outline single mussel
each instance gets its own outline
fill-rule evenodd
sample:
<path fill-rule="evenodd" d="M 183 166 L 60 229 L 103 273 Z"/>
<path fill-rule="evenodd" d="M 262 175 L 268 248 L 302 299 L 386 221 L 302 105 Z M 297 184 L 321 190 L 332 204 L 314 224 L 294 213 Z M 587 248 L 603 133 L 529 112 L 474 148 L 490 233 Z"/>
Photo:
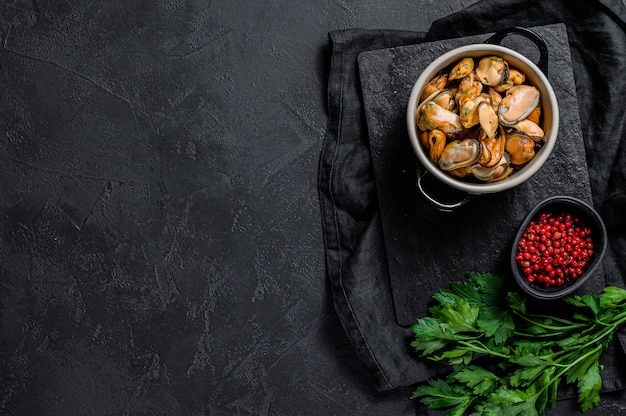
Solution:
<path fill-rule="evenodd" d="M 475 72 L 478 78 L 484 85 L 495 86 L 506 83 L 509 77 L 509 69 L 508 64 L 503 58 L 496 56 L 487 56 L 480 60 L 476 69 Z"/>
<path fill-rule="evenodd" d="M 424 88 L 420 97 L 421 100 L 426 100 L 429 96 L 435 92 L 443 90 L 447 84 L 448 80 L 448 74 L 446 73 L 440 72 L 427 83 Z"/>
<path fill-rule="evenodd" d="M 526 85 L 513 86 L 508 90 L 505 96 L 500 103 L 498 111 L 500 122 L 505 125 L 512 125 L 526 118 L 534 109 L 539 104 L 540 98 L 540 93 L 534 86 Z"/>
<path fill-rule="evenodd" d="M 417 123 L 418 128 L 422 130 L 430 130 L 437 129 L 446 134 L 456 133 L 464 128 L 459 117 L 456 113 L 450 111 L 443 108 L 432 101 L 428 101 L 421 104 L 416 111 Z"/>
<path fill-rule="evenodd" d="M 489 138 L 493 138 L 497 131 L 499 125 L 498 120 L 498 116 L 491 103 L 491 101 L 484 101 L 478 105 L 478 117 L 479 123 L 482 128 L 486 134 Z"/>
<path fill-rule="evenodd" d="M 544 133 L 543 129 L 536 123 L 527 118 L 509 126 L 516 130 L 534 138 L 535 140 L 539 141 L 543 141 Z"/>
<path fill-rule="evenodd" d="M 449 74 L 448 80 L 450 81 L 464 78 L 472 72 L 474 68 L 474 59 L 467 57 L 465 57 L 452 68 Z"/>
<path fill-rule="evenodd" d="M 510 155 L 512 164 L 517 165 L 523 165 L 532 159 L 535 155 L 535 141 L 526 135 L 519 133 L 508 134 L 505 148 L 507 153 Z"/>
<path fill-rule="evenodd" d="M 463 140 L 454 140 L 446 145 L 439 159 L 438 166 L 445 171 L 450 171 L 473 164 L 481 155 L 481 145 L 477 140 L 471 139 L 467 139 Z"/>
<path fill-rule="evenodd" d="M 483 89 L 483 85 L 477 77 L 475 73 L 471 71 L 471 73 L 462 79 L 459 84 L 457 93 L 455 95 L 459 108 L 463 107 L 466 101 L 471 100 L 475 98 L 480 95 Z"/>
<path fill-rule="evenodd" d="M 496 91 L 501 93 L 506 91 L 512 87 L 518 85 L 522 85 L 525 80 L 525 74 L 515 69 L 509 68 L 509 75 L 508 80 L 504 83 L 494 87 Z"/>
<path fill-rule="evenodd" d="M 482 147 L 481 157 L 476 161 L 484 167 L 492 167 L 499 163 L 505 150 L 506 138 L 505 130 L 501 128 L 498 133 L 490 137 L 482 129 L 479 135 L 479 142 Z"/>
<path fill-rule="evenodd" d="M 473 164 L 466 169 L 478 180 L 486 182 L 493 182 L 505 179 L 507 177 L 513 172 L 513 167 L 510 166 L 511 162 L 510 157 L 507 153 L 503 153 L 501 158 L 495 166 L 488 167 L 478 164 Z"/>
<path fill-rule="evenodd" d="M 463 127 L 467 129 L 479 124 L 479 108 L 480 104 L 485 103 L 491 106 L 491 97 L 487 94 L 480 94 L 476 97 L 465 101 L 460 109 L 459 114 Z"/>
<path fill-rule="evenodd" d="M 437 163 L 445 147 L 446 143 L 446 135 L 442 131 L 437 129 L 434 129 L 430 131 L 428 140 L 429 144 L 429 155 L 432 162 Z"/>
<path fill-rule="evenodd" d="M 437 93 L 431 100 L 443 108 L 449 111 L 456 111 L 456 103 L 454 95 L 450 89 L 444 89 Z"/>

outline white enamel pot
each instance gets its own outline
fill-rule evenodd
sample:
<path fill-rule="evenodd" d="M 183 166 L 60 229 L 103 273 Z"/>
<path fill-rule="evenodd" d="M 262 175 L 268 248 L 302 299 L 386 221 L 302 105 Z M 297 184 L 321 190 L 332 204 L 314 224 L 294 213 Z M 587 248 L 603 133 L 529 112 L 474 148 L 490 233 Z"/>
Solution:
<path fill-rule="evenodd" d="M 417 186 L 423 197 L 437 209 L 443 211 L 452 211 L 464 205 L 478 195 L 506 191 L 526 181 L 540 169 L 549 157 L 556 143 L 559 123 L 559 112 L 556 96 L 547 78 L 548 52 L 545 42 L 535 33 L 525 28 L 513 27 L 497 33 L 481 44 L 472 44 L 453 49 L 436 58 L 421 74 L 413 86 L 408 103 L 406 119 L 410 141 L 420 163 L 425 169 L 422 174 L 418 175 Z M 449 67 L 465 57 L 479 58 L 487 55 L 497 55 L 506 60 L 510 66 L 518 69 L 525 73 L 527 83 L 535 86 L 541 94 L 542 116 L 543 121 L 541 126 L 544 131 L 545 143 L 532 160 L 504 180 L 488 183 L 477 183 L 454 177 L 443 171 L 430 160 L 427 150 L 420 143 L 415 115 L 421 93 L 427 82 L 443 69 Z M 519 34 L 533 41 L 539 50 L 539 61 L 537 65 L 525 56 L 509 48 L 499 45 L 502 40 L 511 33 Z M 442 201 L 436 197 L 437 193 L 429 190 L 424 179 L 428 175 L 432 175 L 437 181 L 430 181 L 431 185 L 442 183 L 456 190 L 460 197 L 454 201 Z"/>

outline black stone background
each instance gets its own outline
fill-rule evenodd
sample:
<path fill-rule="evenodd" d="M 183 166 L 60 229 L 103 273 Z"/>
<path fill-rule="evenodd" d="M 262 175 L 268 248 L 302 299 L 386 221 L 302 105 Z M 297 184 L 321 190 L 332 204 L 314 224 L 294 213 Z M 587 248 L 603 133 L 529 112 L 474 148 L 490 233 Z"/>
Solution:
<path fill-rule="evenodd" d="M 471 4 L 474 0 L 414 1 L 349 1 L 257 0 L 253 1 L 169 0 L 86 1 L 70 0 L 1 0 L 0 15 L 0 415 L 414 415 L 409 389 L 377 393 L 368 372 L 355 356 L 334 311 L 325 274 L 317 185 L 318 160 L 326 125 L 325 92 L 328 67 L 327 32 L 357 26 L 427 31 L 431 22 Z M 621 414 L 622 405 L 606 399 L 601 415 Z"/>

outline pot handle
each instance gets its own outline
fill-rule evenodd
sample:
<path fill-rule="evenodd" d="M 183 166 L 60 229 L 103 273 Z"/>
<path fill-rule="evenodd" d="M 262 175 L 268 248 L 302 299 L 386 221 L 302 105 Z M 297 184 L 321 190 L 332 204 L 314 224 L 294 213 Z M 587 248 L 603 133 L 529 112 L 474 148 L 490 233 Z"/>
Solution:
<path fill-rule="evenodd" d="M 504 38 L 510 34 L 518 34 L 530 40 L 536 45 L 539 50 L 540 57 L 537 65 L 547 77 L 548 73 L 548 50 L 546 42 L 536 33 L 524 27 L 511 27 L 497 32 L 485 41 L 486 43 L 495 44 L 500 44 Z"/>
<path fill-rule="evenodd" d="M 462 207 L 472 200 L 476 196 L 458 190 L 462 195 L 460 199 L 452 202 L 443 202 L 439 200 L 426 190 L 424 181 L 427 175 L 433 176 L 426 170 L 418 172 L 416 184 L 417 188 L 424 199 L 437 210 L 444 212 L 451 212 Z"/>

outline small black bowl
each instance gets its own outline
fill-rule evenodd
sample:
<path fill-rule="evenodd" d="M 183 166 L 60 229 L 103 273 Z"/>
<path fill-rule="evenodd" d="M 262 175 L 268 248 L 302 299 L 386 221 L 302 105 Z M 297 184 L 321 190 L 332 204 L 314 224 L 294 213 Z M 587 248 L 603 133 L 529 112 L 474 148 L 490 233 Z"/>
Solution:
<path fill-rule="evenodd" d="M 585 202 L 569 196 L 555 196 L 547 199 L 539 203 L 535 208 L 531 210 L 523 221 L 515 237 L 511 252 L 510 265 L 514 278 L 520 287 L 528 294 L 537 299 L 546 300 L 558 299 L 567 295 L 578 289 L 585 283 L 598 267 L 604 255 L 607 245 L 607 232 L 603 221 L 597 212 Z M 527 282 L 515 259 L 518 249 L 518 243 L 531 220 L 546 212 L 560 213 L 562 211 L 579 217 L 582 222 L 592 230 L 592 237 L 594 252 L 587 265 L 582 275 L 573 281 L 567 282 L 560 286 L 553 286 L 545 287 L 539 283 L 531 283 Z"/>

